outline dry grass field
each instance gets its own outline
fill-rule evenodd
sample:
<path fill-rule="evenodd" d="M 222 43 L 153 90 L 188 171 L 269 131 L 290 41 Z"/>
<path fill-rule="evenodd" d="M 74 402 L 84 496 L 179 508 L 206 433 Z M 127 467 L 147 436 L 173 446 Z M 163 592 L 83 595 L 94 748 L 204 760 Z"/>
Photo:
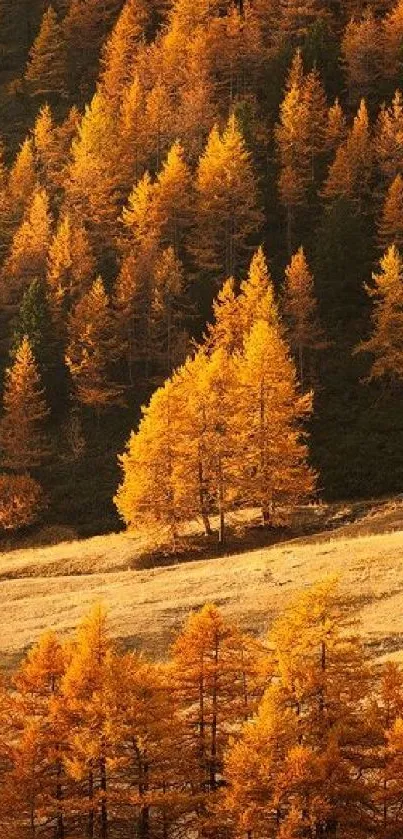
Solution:
<path fill-rule="evenodd" d="M 163 656 L 174 634 L 189 611 L 209 601 L 217 603 L 228 616 L 256 634 L 264 633 L 276 615 L 298 590 L 329 576 L 338 578 L 340 597 L 352 617 L 360 622 L 361 631 L 376 658 L 393 657 L 403 659 L 403 502 L 400 498 L 381 503 L 313 508 L 308 513 L 309 526 L 299 529 L 304 534 L 270 545 L 264 544 L 266 538 L 257 527 L 249 527 L 249 537 L 228 555 L 206 557 L 206 552 L 178 561 L 165 555 L 162 565 L 147 568 L 148 547 L 144 540 L 129 534 L 115 534 L 48 547 L 3 551 L 0 562 L 0 662 L 11 666 L 48 626 L 67 634 L 73 629 L 95 602 L 103 601 L 108 608 L 113 635 L 126 645 L 156 656 Z"/>

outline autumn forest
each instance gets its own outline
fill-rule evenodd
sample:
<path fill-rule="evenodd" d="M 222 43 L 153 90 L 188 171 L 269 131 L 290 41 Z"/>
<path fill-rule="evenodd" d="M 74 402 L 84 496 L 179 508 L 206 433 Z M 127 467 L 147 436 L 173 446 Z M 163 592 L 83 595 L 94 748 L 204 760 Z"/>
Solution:
<path fill-rule="evenodd" d="M 372 496 L 400 490 L 403 470 L 401 311 L 402 305 L 403 179 L 403 4 L 390 1 L 259 0 L 238 3 L 141 0 L 60 0 L 54 2 L 0 2 L 0 111 L 2 139 L 0 173 L 0 371 L 3 385 L 0 425 L 0 526 L 6 535 L 45 523 L 71 526 L 78 535 L 104 532 L 125 524 L 165 531 L 174 545 L 187 521 L 197 517 L 210 535 L 212 516 L 218 517 L 218 540 L 225 541 L 226 514 L 248 505 L 260 507 L 265 525 L 284 524 L 290 509 L 311 499 Z"/>
<path fill-rule="evenodd" d="M 291 586 L 293 598 L 268 597 L 265 633 L 239 611 L 245 572 L 241 565 L 219 595 L 210 583 L 211 601 L 188 585 L 186 608 L 162 597 L 161 613 L 171 618 L 166 655 L 144 653 L 134 611 L 131 632 L 120 633 L 116 618 L 123 585 L 149 585 L 155 570 L 185 567 L 208 555 L 208 585 L 214 559 L 234 561 L 233 521 L 244 521 L 240 551 L 247 553 L 245 530 L 253 548 L 292 538 L 294 518 L 308 510 L 314 518 L 327 503 L 391 498 L 403 485 L 403 0 L 53 0 L 0 0 L 0 548 L 9 563 L 1 578 L 10 593 L 10 622 L 28 595 L 23 575 L 37 577 L 31 636 L 0 661 L 0 839 L 401 839 L 403 832 L 403 669 L 390 653 L 402 650 L 395 621 L 393 646 L 371 649 L 354 618 L 369 592 L 360 582 L 379 572 L 356 563 L 357 589 L 342 596 L 340 582 L 323 573 L 325 548 L 315 554 L 315 586 L 291 571 L 300 566 L 286 547 L 287 574 L 276 578 L 264 553 L 256 578 L 273 587 Z M 117 565 L 100 558 L 97 582 L 87 564 L 42 557 L 30 567 L 20 555 L 40 545 L 67 545 L 94 536 L 127 552 Z M 85 604 L 98 602 L 73 632 L 70 575 L 82 577 Z M 147 565 L 135 565 L 129 546 L 144 536 L 152 546 Z M 63 632 L 51 612 L 57 576 L 65 594 Z M 114 615 L 95 599 L 95 591 L 109 592 L 115 581 Z"/>

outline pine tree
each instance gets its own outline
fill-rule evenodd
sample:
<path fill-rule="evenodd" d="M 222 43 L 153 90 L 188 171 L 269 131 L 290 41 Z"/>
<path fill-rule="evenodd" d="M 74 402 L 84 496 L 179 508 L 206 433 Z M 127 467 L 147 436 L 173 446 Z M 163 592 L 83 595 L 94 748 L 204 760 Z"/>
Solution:
<path fill-rule="evenodd" d="M 25 78 L 31 92 L 38 96 L 45 97 L 54 94 L 60 95 L 66 92 L 66 77 L 67 71 L 65 47 L 62 30 L 58 20 L 57 15 L 52 6 L 49 6 L 43 17 L 39 32 L 30 51 L 30 57 L 25 74 Z"/>
<path fill-rule="evenodd" d="M 196 204 L 196 227 L 194 238 L 193 251 L 199 267 L 219 279 L 233 275 L 243 268 L 253 241 L 260 227 L 262 219 L 251 158 L 234 115 L 232 114 L 221 137 L 216 127 L 211 131 L 205 151 L 199 162 L 196 184 L 197 195 Z"/>
<path fill-rule="evenodd" d="M 14 470 L 25 470 L 39 466 L 49 456 L 49 445 L 44 430 L 44 425 L 49 412 L 47 407 L 39 373 L 28 339 L 24 337 L 11 367 L 6 371 L 6 375 L 3 402 L 4 415 L 0 423 L 0 446 L 2 453 L 2 461 L 5 466 Z"/>
<path fill-rule="evenodd" d="M 291 346 L 298 360 L 300 385 L 304 387 L 304 370 L 307 353 L 311 350 L 316 350 L 325 347 L 323 334 L 319 322 L 314 287 L 314 279 L 310 272 L 303 248 L 301 247 L 293 257 L 285 272 L 284 303 L 284 311 L 289 323 L 290 331 Z"/>
<path fill-rule="evenodd" d="M 357 351 L 369 352 L 374 358 L 371 368 L 370 377 L 375 379 L 385 377 L 399 380 L 403 375 L 403 360 L 401 350 L 401 337 L 403 326 L 402 314 L 403 276 L 402 259 L 395 245 L 391 245 L 380 261 L 380 272 L 373 275 L 373 286 L 366 288 L 368 294 L 374 301 L 372 320 L 373 326 L 372 334 L 368 340 L 364 341 L 358 346 Z"/>
<path fill-rule="evenodd" d="M 49 207 L 49 198 L 44 189 L 37 188 L 27 209 L 22 222 L 14 235 L 9 254 L 2 268 L 2 276 L 4 293 L 7 298 L 12 301 L 18 300 L 24 290 L 34 278 L 44 279 L 46 274 L 46 260 L 51 237 L 52 218 Z"/>
<path fill-rule="evenodd" d="M 75 397 L 79 403 L 99 411 L 120 402 L 122 388 L 113 380 L 112 371 L 120 351 L 116 330 L 116 326 L 109 300 L 101 278 L 98 277 L 89 290 L 74 307 L 70 316 L 68 326 L 68 342 L 66 352 L 66 363 L 72 378 Z"/>

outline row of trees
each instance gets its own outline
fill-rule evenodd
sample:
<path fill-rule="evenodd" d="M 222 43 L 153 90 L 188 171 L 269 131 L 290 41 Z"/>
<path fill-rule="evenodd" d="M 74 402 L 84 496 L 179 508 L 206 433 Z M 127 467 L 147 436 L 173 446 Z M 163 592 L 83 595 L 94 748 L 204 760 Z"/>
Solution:
<path fill-rule="evenodd" d="M 266 642 L 261 643 L 244 634 L 212 604 L 188 616 L 165 664 L 154 663 L 137 653 L 121 653 L 111 639 L 104 610 L 97 606 L 71 639 L 66 641 L 49 632 L 32 648 L 0 695 L 0 825 L 9 839 L 81 839 L 115 839 L 171 837 L 272 837 L 276 839 L 297 839 L 343 835 L 347 839 L 400 836 L 402 829 L 403 772 L 402 768 L 403 686 L 401 670 L 393 663 L 373 668 L 359 638 L 343 616 L 332 585 L 321 584 L 305 592 L 276 621 Z"/>

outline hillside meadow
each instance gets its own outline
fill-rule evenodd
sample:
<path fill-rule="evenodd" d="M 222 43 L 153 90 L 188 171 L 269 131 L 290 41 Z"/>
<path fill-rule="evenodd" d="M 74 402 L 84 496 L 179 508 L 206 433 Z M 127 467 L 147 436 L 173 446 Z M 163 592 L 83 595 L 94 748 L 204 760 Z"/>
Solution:
<path fill-rule="evenodd" d="M 209 548 L 177 557 L 155 550 L 140 536 L 129 533 L 114 534 L 50 546 L 4 551 L 1 557 L 0 580 L 0 661 L 9 667 L 18 661 L 24 651 L 49 628 L 66 633 L 72 632 L 94 603 L 103 602 L 108 609 L 112 634 L 123 647 L 140 650 L 157 658 L 164 657 L 176 632 L 189 612 L 209 602 L 218 604 L 225 615 L 256 635 L 263 635 L 279 613 L 299 590 L 328 577 L 337 577 L 341 601 L 378 660 L 403 658 L 403 501 L 398 498 L 384 502 L 311 508 L 306 512 L 304 528 L 299 522 L 301 536 L 282 534 L 282 541 L 269 545 L 261 544 L 269 539 L 255 523 L 253 510 L 242 523 L 243 537 L 237 544 L 233 527 L 233 544 L 224 555 L 209 555 Z"/>

